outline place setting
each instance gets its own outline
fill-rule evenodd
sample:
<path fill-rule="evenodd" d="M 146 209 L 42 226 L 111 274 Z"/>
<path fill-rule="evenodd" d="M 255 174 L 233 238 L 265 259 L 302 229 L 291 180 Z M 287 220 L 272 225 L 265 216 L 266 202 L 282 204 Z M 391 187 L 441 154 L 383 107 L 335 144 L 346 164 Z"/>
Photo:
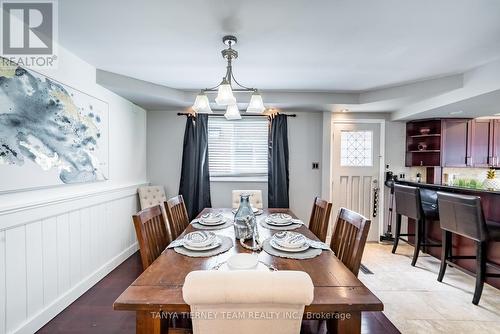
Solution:
<path fill-rule="evenodd" d="M 304 225 L 303 221 L 299 219 L 294 219 L 291 215 L 284 213 L 273 213 L 263 218 L 265 219 L 260 220 L 260 225 L 265 228 L 276 230 L 281 230 L 283 231 L 296 229 Z"/>
<path fill-rule="evenodd" d="M 312 240 L 299 233 L 291 231 L 281 231 L 276 233 L 271 237 L 267 239 L 263 242 L 263 250 L 269 254 L 275 256 L 294 259 L 306 259 L 313 258 L 321 254 L 323 250 L 330 250 L 329 246 L 320 241 Z"/>
<path fill-rule="evenodd" d="M 256 216 L 261 215 L 263 212 L 263 210 L 255 207 L 253 206 L 251 206 L 253 213 Z M 238 208 L 235 208 L 231 210 L 233 214 L 236 214 L 238 210 Z"/>
<path fill-rule="evenodd" d="M 170 243 L 166 248 L 167 249 L 173 248 L 177 253 L 191 257 L 210 257 L 225 252 L 233 247 L 233 243 L 232 239 L 226 236 L 218 235 L 213 232 L 207 231 L 195 231 L 185 235 L 185 236 Z"/>
<path fill-rule="evenodd" d="M 222 212 L 212 212 L 204 214 L 199 218 L 197 218 L 191 221 L 191 225 L 196 229 L 203 230 L 218 230 L 227 228 L 233 226 L 233 219 L 229 217 L 224 216 Z"/>
<path fill-rule="evenodd" d="M 226 261 L 220 263 L 211 268 L 212 270 L 231 271 L 247 270 L 274 271 L 278 271 L 275 267 L 271 265 L 259 260 L 257 253 L 240 253 L 232 256 Z"/>

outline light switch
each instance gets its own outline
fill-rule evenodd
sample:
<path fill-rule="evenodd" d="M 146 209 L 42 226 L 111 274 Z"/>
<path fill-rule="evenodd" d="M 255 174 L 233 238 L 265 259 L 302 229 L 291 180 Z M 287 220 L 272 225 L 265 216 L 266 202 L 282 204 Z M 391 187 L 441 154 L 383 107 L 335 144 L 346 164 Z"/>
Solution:
<path fill-rule="evenodd" d="M 312 165 L 312 169 L 319 169 L 319 162 L 313 162 Z"/>

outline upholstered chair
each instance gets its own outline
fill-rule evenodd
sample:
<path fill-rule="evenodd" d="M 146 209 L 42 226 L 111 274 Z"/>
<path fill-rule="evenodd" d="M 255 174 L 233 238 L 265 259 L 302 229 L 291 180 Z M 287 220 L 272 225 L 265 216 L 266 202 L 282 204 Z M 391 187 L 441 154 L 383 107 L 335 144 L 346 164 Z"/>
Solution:
<path fill-rule="evenodd" d="M 262 209 L 263 207 L 262 192 L 261 190 L 233 190 L 232 193 L 232 208 L 235 209 L 239 207 L 240 201 L 240 195 L 243 194 L 249 194 L 250 196 L 250 205 L 257 209 Z"/>
<path fill-rule="evenodd" d="M 166 202 L 166 197 L 163 186 L 143 186 L 138 188 L 138 193 L 140 201 L 141 210 L 159 205 L 160 205 L 162 212 L 163 217 L 165 222 L 168 222 L 168 221 L 164 205 L 165 200 Z M 171 235 L 171 231 L 168 231 L 169 239 Z M 167 230 L 169 229 L 167 223 Z"/>
<path fill-rule="evenodd" d="M 307 273 L 300 271 L 278 271 L 274 272 L 253 270 L 254 271 L 194 271 L 188 274 L 185 280 L 183 288 L 183 297 L 186 303 L 191 306 L 193 331 L 194 334 L 227 334 L 231 333 L 246 334 L 291 334 L 300 332 L 301 324 L 305 305 L 309 305 L 313 299 L 314 286 L 311 279 Z"/>

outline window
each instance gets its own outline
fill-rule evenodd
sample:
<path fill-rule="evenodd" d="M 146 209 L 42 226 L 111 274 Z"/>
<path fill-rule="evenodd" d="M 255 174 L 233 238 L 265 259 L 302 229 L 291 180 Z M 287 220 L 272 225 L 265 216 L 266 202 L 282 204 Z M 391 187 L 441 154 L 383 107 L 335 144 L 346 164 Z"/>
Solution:
<path fill-rule="evenodd" d="M 209 168 L 211 177 L 239 177 L 243 176 L 254 177 L 267 177 L 268 167 L 268 121 L 266 117 L 250 117 L 235 121 L 229 121 L 222 117 L 209 117 L 208 124 L 208 134 Z"/>
<path fill-rule="evenodd" d="M 373 165 L 372 158 L 372 131 L 341 131 L 341 166 L 351 166 L 360 167 L 371 166 Z"/>

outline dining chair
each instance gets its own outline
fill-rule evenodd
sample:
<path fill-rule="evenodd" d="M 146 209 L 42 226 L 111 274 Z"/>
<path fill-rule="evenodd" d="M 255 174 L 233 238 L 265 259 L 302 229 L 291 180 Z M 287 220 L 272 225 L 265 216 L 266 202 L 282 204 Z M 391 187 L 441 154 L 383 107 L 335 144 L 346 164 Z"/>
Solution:
<path fill-rule="evenodd" d="M 165 202 L 165 207 L 173 241 L 179 236 L 186 229 L 189 224 L 189 219 L 183 197 L 182 195 L 178 195 L 172 198 L 171 198 Z"/>
<path fill-rule="evenodd" d="M 330 203 L 317 197 L 315 197 L 311 214 L 309 222 L 309 230 L 315 234 L 320 240 L 324 242 L 326 241 L 329 223 L 331 211 L 332 203 Z"/>
<path fill-rule="evenodd" d="M 250 204 L 254 207 L 258 209 L 262 209 L 263 207 L 262 192 L 261 190 L 233 190 L 232 193 L 232 208 L 236 210 L 239 206 L 240 202 L 240 195 L 243 194 L 249 194 L 250 196 Z"/>
<path fill-rule="evenodd" d="M 187 275 L 182 289 L 184 301 L 190 305 L 191 313 L 195 315 L 192 319 L 193 333 L 198 334 L 227 334 L 231 333 L 246 334 L 258 333 L 263 334 L 288 334 L 299 333 L 303 316 L 305 305 L 309 305 L 313 299 L 314 286 L 311 279 L 307 273 L 300 271 L 250 271 L 193 271 Z M 272 314 L 273 317 L 259 317 L 254 315 Z"/>
<path fill-rule="evenodd" d="M 151 207 L 155 206 L 160 205 L 165 222 L 168 222 L 164 205 L 165 200 L 166 202 L 166 197 L 164 189 L 162 186 L 142 186 L 138 188 L 138 195 L 139 197 L 141 210 Z M 170 239 L 171 237 L 171 232 L 167 223 L 167 228 Z"/>
<path fill-rule="evenodd" d="M 340 208 L 337 219 L 335 224 L 331 241 L 330 247 L 335 254 L 354 275 L 358 275 L 362 257 L 370 227 L 371 221 L 359 214 L 345 208 Z"/>
<path fill-rule="evenodd" d="M 139 244 L 141 258 L 144 270 L 160 255 L 170 242 L 170 240 L 163 215 L 161 211 L 161 206 L 159 205 L 153 207 L 147 208 L 132 216 L 136 233 Z"/>

